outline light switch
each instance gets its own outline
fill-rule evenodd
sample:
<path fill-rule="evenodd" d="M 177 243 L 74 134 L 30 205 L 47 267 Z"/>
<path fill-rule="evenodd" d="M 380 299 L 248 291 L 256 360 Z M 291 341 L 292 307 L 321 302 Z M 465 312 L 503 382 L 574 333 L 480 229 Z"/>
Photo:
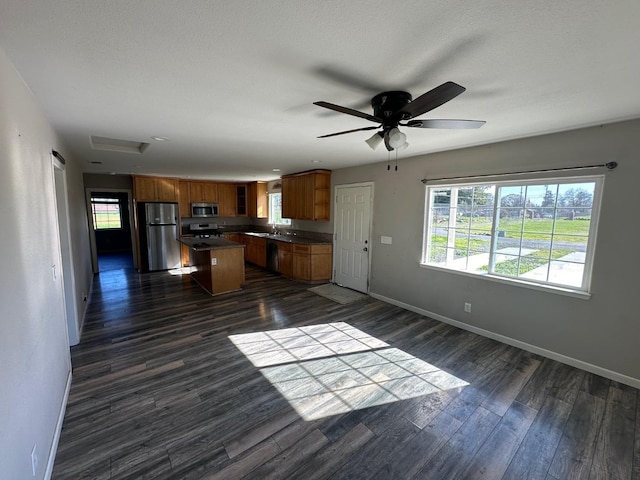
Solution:
<path fill-rule="evenodd" d="M 381 243 L 384 244 L 392 244 L 392 237 L 388 236 L 381 236 Z"/>
<path fill-rule="evenodd" d="M 217 258 L 213 257 L 215 258 L 211 258 L 211 265 L 213 266 L 217 265 Z"/>

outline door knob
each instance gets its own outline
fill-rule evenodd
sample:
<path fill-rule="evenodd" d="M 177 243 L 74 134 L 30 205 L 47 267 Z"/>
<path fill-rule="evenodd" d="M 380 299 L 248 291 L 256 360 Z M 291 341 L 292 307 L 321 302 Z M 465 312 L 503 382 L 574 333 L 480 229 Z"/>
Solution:
<path fill-rule="evenodd" d="M 368 250 L 367 246 L 366 248 L 365 246 L 363 249 L 364 252 L 367 252 Z"/>

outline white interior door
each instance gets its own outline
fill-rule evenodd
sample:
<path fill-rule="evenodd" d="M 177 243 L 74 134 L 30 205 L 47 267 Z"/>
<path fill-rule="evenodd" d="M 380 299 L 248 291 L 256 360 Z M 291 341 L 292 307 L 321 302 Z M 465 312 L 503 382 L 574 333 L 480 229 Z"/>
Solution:
<path fill-rule="evenodd" d="M 338 284 L 364 293 L 368 293 L 369 275 L 369 263 L 372 197 L 373 185 L 346 186 L 336 186 L 335 225 L 334 268 L 334 282 Z"/>

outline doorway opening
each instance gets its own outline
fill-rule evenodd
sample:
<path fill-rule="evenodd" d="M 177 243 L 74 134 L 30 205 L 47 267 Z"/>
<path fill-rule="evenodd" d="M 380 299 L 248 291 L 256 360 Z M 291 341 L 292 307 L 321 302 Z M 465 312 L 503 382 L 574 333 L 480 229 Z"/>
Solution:
<path fill-rule="evenodd" d="M 130 210 L 128 192 L 116 191 L 91 191 L 90 196 L 90 209 L 98 268 L 99 272 L 134 268 Z"/>

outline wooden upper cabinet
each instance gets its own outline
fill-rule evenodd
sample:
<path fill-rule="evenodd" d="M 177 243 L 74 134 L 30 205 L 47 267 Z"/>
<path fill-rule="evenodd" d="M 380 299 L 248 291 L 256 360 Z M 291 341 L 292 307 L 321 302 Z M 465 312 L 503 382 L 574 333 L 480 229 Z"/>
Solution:
<path fill-rule="evenodd" d="M 247 185 L 241 184 L 236 184 L 236 216 L 247 216 Z"/>
<path fill-rule="evenodd" d="M 266 182 L 252 182 L 247 185 L 247 194 L 246 198 L 247 204 L 247 213 L 250 218 L 268 218 L 268 207 L 267 184 Z"/>
<path fill-rule="evenodd" d="M 159 177 L 133 176 L 133 181 L 134 199 L 138 202 L 178 202 L 179 190 L 178 179 Z"/>
<path fill-rule="evenodd" d="M 282 177 L 282 193 L 283 217 L 295 219 L 306 220 L 328 221 L 330 214 L 330 178 L 331 172 L 327 170 L 316 170 L 312 171 L 299 173 Z"/>
<path fill-rule="evenodd" d="M 195 203 L 201 202 L 208 203 L 218 203 L 219 199 L 218 184 L 211 182 L 190 182 L 190 202 Z"/>
<path fill-rule="evenodd" d="M 237 197 L 236 184 L 222 184 L 218 184 L 218 194 L 219 216 L 225 217 L 236 216 L 236 207 Z"/>
<path fill-rule="evenodd" d="M 181 180 L 179 183 L 179 214 L 181 218 L 187 218 L 191 216 L 191 212 L 190 205 L 191 202 L 190 197 L 190 182 Z"/>
<path fill-rule="evenodd" d="M 285 218 L 294 219 L 298 218 L 298 213 L 296 207 L 297 176 L 282 176 L 282 217 Z"/>

